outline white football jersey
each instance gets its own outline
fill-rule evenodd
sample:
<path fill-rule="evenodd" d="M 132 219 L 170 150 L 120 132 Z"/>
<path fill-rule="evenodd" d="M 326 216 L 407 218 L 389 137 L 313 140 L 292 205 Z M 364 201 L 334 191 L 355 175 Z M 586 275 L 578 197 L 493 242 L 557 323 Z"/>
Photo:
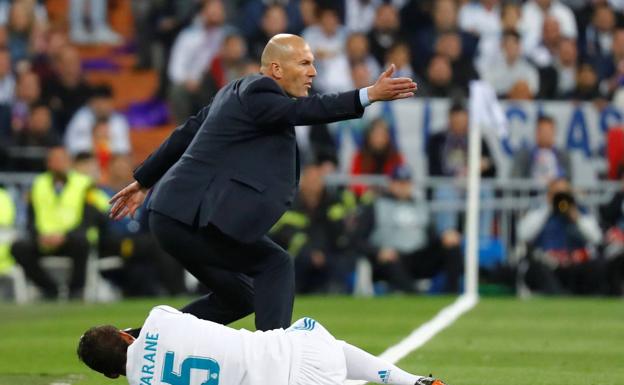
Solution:
<path fill-rule="evenodd" d="M 264 332 L 251 332 L 244 329 L 237 330 L 215 323 L 199 319 L 192 315 L 183 313 L 168 306 L 158 306 L 152 309 L 142 328 L 139 337 L 128 347 L 126 372 L 129 385 L 288 385 L 291 365 L 292 347 L 285 331 L 281 329 Z"/>

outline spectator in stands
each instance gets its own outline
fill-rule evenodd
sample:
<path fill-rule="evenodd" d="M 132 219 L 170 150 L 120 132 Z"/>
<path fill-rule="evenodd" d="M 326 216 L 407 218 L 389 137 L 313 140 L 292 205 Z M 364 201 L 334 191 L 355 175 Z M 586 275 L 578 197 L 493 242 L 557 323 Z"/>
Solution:
<path fill-rule="evenodd" d="M 41 99 L 41 85 L 40 80 L 34 72 L 26 71 L 18 75 L 16 93 L 16 97 L 13 103 L 11 111 L 11 129 L 13 136 L 18 135 L 27 128 L 30 114 L 31 105 L 35 103 Z"/>
<path fill-rule="evenodd" d="M 417 96 L 422 97 L 455 98 L 462 97 L 464 93 L 460 86 L 453 82 L 453 71 L 450 59 L 445 55 L 434 55 L 429 62 L 426 72 L 426 78 L 422 87 L 419 83 L 419 91 Z"/>
<path fill-rule="evenodd" d="M 31 105 L 27 120 L 27 124 L 24 129 L 16 133 L 11 144 L 15 147 L 11 154 L 11 169 L 23 172 L 43 172 L 46 168 L 46 157 L 47 149 L 56 146 L 60 143 L 60 139 L 53 126 L 51 110 L 46 103 L 39 101 Z"/>
<path fill-rule="evenodd" d="M 453 0 L 438 0 L 433 3 L 431 11 L 431 16 L 433 23 L 430 27 L 422 28 L 410 41 L 412 44 L 412 49 L 413 61 L 416 66 L 415 70 L 425 72 L 424 69 L 430 61 L 435 52 L 435 44 L 439 35 L 451 31 L 458 31 L 457 18 L 458 11 L 456 2 Z M 472 34 L 465 32 L 459 31 L 462 40 L 461 45 L 463 49 L 464 56 L 471 59 L 473 58 L 477 43 L 477 38 Z"/>
<path fill-rule="evenodd" d="M 392 140 L 388 123 L 384 118 L 376 118 L 371 123 L 365 135 L 364 142 L 360 150 L 355 155 L 351 164 L 351 174 L 356 175 L 369 174 L 390 175 L 396 166 L 403 164 L 404 160 L 403 156 Z M 359 197 L 367 188 L 358 184 L 354 189 Z"/>
<path fill-rule="evenodd" d="M 120 286 L 124 295 L 129 296 L 178 295 L 185 293 L 186 289 L 184 282 L 184 271 L 181 265 L 159 247 L 147 227 L 147 222 L 140 211 L 134 218 L 127 217 L 119 221 L 108 219 L 108 210 L 104 210 L 101 214 L 101 220 L 99 250 L 100 257 L 109 256 L 117 256 L 123 258 L 123 268 L 119 271 L 108 272 L 105 276 Z M 133 179 L 132 172 L 133 168 L 130 158 L 126 155 L 114 155 L 110 161 L 109 168 L 109 183 L 102 188 L 108 197 L 112 197 L 115 193 L 123 188 Z"/>
<path fill-rule="evenodd" d="M 467 174 L 468 160 L 468 125 L 469 119 L 468 112 L 463 104 L 456 101 L 451 106 L 449 112 L 448 129 L 432 135 L 427 142 L 428 176 L 439 177 L 465 178 Z M 436 216 L 435 221 L 437 232 L 440 236 L 450 229 L 459 230 L 459 217 L 457 213 L 452 211 L 441 211 Z M 495 177 L 497 171 L 495 163 L 486 141 L 482 139 L 481 144 L 481 157 L 480 166 L 481 176 L 485 178 Z M 464 198 L 465 192 L 450 184 L 446 184 L 433 190 L 433 196 L 440 201 L 457 201 Z M 492 211 L 483 211 L 481 215 L 479 235 L 488 236 L 492 234 L 493 216 Z M 481 198 L 489 198 L 493 195 L 491 190 L 481 187 Z"/>
<path fill-rule="evenodd" d="M 573 13 L 568 6 L 564 4 L 559 0 L 529 0 L 522 5 L 521 20 L 518 30 L 520 31 L 522 39 L 522 52 L 532 52 L 539 44 L 542 39 L 543 23 L 547 16 L 552 16 L 558 21 L 562 37 L 576 39 L 578 35 L 576 20 Z"/>
<path fill-rule="evenodd" d="M 309 27 L 314 25 L 318 22 L 317 17 L 317 2 L 314 0 L 300 0 L 299 7 L 299 12 L 301 16 L 302 25 L 304 30 Z"/>
<path fill-rule="evenodd" d="M 543 25 L 542 39 L 538 46 L 528 53 L 528 58 L 531 63 L 536 66 L 539 76 L 539 90 L 536 97 L 540 99 L 551 99 L 555 96 L 557 87 L 557 74 L 554 66 L 559 50 L 559 46 L 563 38 L 560 32 L 559 23 L 556 18 L 550 16 L 546 16 Z"/>
<path fill-rule="evenodd" d="M 591 101 L 603 98 L 599 89 L 599 80 L 594 68 L 590 63 L 583 62 L 577 67 L 576 80 L 576 87 L 568 97 L 569 99 L 579 101 Z"/>
<path fill-rule="evenodd" d="M 461 36 L 457 31 L 448 31 L 438 35 L 435 45 L 435 54 L 446 56 L 450 61 L 453 75 L 452 80 L 453 84 L 460 87 L 467 96 L 469 81 L 480 78 L 479 77 L 472 60 L 464 55 Z"/>
<path fill-rule="evenodd" d="M 609 97 L 611 97 L 617 88 L 624 85 L 624 27 L 616 29 L 613 35 L 613 39 L 612 52 L 606 65 L 603 73 L 598 73 L 600 80 L 600 90 L 602 95 Z"/>
<path fill-rule="evenodd" d="M 36 45 L 34 43 L 31 62 L 31 70 L 38 75 L 42 84 L 46 84 L 55 77 L 54 58 L 58 57 L 61 51 L 70 43 L 67 34 L 62 29 L 52 29 L 44 31 L 44 35 Z"/>
<path fill-rule="evenodd" d="M 512 178 L 524 178 L 533 180 L 546 185 L 552 180 L 562 178 L 571 178 L 572 174 L 571 162 L 567 153 L 556 147 L 556 124 L 552 117 L 543 115 L 538 118 L 535 134 L 535 143 L 531 148 L 524 147 L 519 149 L 514 155 L 511 174 Z"/>
<path fill-rule="evenodd" d="M 75 155 L 72 160 L 72 170 L 76 172 L 89 177 L 95 183 L 101 183 L 101 172 L 96 158 L 93 153 L 86 152 L 82 152 Z M 108 208 L 108 203 L 102 204 L 102 208 Z M 101 199 L 107 202 L 109 199 Z"/>
<path fill-rule="evenodd" d="M 539 89 L 539 76 L 537 70 L 525 59 L 521 55 L 520 36 L 517 31 L 509 30 L 504 32 L 502 41 L 503 57 L 490 63 L 479 69 L 481 78 L 491 84 L 494 88 L 499 96 L 513 98 L 529 99 L 536 95 Z"/>
<path fill-rule="evenodd" d="M 566 99 L 573 93 L 576 88 L 576 76 L 578 68 L 578 52 L 576 42 L 571 39 L 562 39 L 559 44 L 557 55 L 555 59 L 554 67 L 556 72 L 556 90 L 555 97 L 558 99 Z"/>
<path fill-rule="evenodd" d="M 351 88 L 349 65 L 345 51 L 347 32 L 343 25 L 341 25 L 338 11 L 330 6 L 319 6 L 318 11 L 318 24 L 309 27 L 304 30 L 302 36 L 310 46 L 315 58 L 315 65 L 318 70 L 317 78 L 315 81 L 315 88 L 322 92 L 336 92 L 345 91 Z"/>
<path fill-rule="evenodd" d="M 135 39 L 137 47 L 137 60 L 134 69 L 139 70 L 143 70 L 152 68 L 153 62 L 153 57 L 152 53 L 154 34 L 156 28 L 153 24 L 151 19 L 155 8 L 152 1 L 148 0 L 136 0 L 131 2 L 132 10 L 132 16 L 135 27 Z"/>
<path fill-rule="evenodd" d="M 224 40 L 219 54 L 213 60 L 210 66 L 210 70 L 205 73 L 202 78 L 202 84 L 198 92 L 198 98 L 195 103 L 198 105 L 207 105 L 220 88 L 224 86 L 231 81 L 241 77 L 245 72 L 247 48 L 246 43 L 242 36 L 235 34 L 230 34 Z"/>
<path fill-rule="evenodd" d="M 11 246 L 10 241 L 6 241 L 10 239 L 10 235 L 15 229 L 16 207 L 12 197 L 7 190 L 0 186 L 0 234 L 3 235 L 0 239 L 0 277 L 9 273 L 13 267 L 15 263 L 11 254 L 10 248 Z"/>
<path fill-rule="evenodd" d="M 481 0 L 476 2 L 474 1 L 464 3 L 459 10 L 458 21 L 458 27 L 463 31 L 475 35 L 478 40 L 477 52 L 476 56 L 477 60 L 489 58 L 498 54 L 500 45 L 500 40 L 502 32 L 501 7 L 499 0 Z"/>
<path fill-rule="evenodd" d="M 224 39 L 233 30 L 225 22 L 225 10 L 222 0 L 206 0 L 196 21 L 190 26 L 186 28 L 179 34 L 174 43 L 169 61 L 168 73 L 171 86 L 169 98 L 174 118 L 177 123 L 182 123 L 195 111 L 202 107 L 195 104 L 194 101 L 200 89 L 202 76 L 205 72 L 210 70 L 209 66 L 214 58 L 219 52 Z"/>
<path fill-rule="evenodd" d="M 71 0 L 69 8 L 70 30 L 71 38 L 74 43 L 81 44 L 97 43 L 110 44 L 120 44 L 123 40 L 119 34 L 112 30 L 107 20 L 108 0 Z M 85 11 L 89 10 L 89 22 L 85 24 Z M 90 26 L 92 30 L 87 30 L 86 24 Z"/>
<path fill-rule="evenodd" d="M 357 32 L 365 34 L 370 31 L 374 23 L 377 8 L 378 8 L 381 2 L 374 0 L 345 0 L 345 25 L 348 31 L 353 32 Z"/>
<path fill-rule="evenodd" d="M 578 205 L 569 182 L 562 177 L 551 181 L 548 187 L 547 202 L 541 207 L 528 212 L 518 223 L 518 239 L 529 246 L 528 260 L 529 266 L 525 279 L 530 288 L 544 294 L 554 295 L 559 294 L 606 294 L 606 277 L 605 264 L 593 251 L 593 247 L 599 244 L 602 238 L 602 234 L 596 218 Z"/>
<path fill-rule="evenodd" d="M 598 3 L 593 5 L 591 20 L 589 24 L 581 35 L 579 41 L 579 45 L 583 58 L 593 63 L 601 77 L 605 77 L 608 70 L 613 47 L 613 36 L 616 26 L 616 20 L 614 10 L 607 4 L 602 4 Z"/>
<path fill-rule="evenodd" d="M 357 63 L 363 63 L 365 66 L 370 77 L 369 80 L 369 84 L 375 80 L 381 72 L 381 67 L 375 58 L 371 55 L 370 51 L 369 42 L 365 34 L 356 32 L 349 35 L 346 42 L 346 53 L 349 64 L 353 67 Z"/>
<path fill-rule="evenodd" d="M 95 152 L 94 129 L 97 122 L 106 122 L 108 125 L 108 145 L 112 153 L 119 154 L 126 154 L 130 152 L 129 128 L 129 124 L 123 115 L 115 111 L 112 90 L 109 86 L 98 86 L 93 89 L 91 95 L 87 104 L 78 110 L 72 118 L 67 127 L 64 137 L 64 142 L 70 154 L 74 155 L 81 152 Z"/>
<path fill-rule="evenodd" d="M 410 61 L 411 57 L 409 45 L 405 42 L 401 41 L 397 41 L 387 50 L 384 68 L 386 68 L 394 63 L 396 68 L 395 73 L 397 77 L 407 77 L 412 78 L 416 77 Z"/>
<path fill-rule="evenodd" d="M 370 79 L 372 78 L 370 72 L 369 68 L 364 61 L 357 61 L 351 64 L 351 78 L 353 82 L 355 88 L 361 88 L 366 87 L 366 84 L 370 84 Z"/>
<path fill-rule="evenodd" d="M 335 291 L 344 292 L 348 274 L 353 271 L 354 266 L 353 243 L 356 229 L 355 222 L 357 211 L 357 200 L 350 190 L 340 190 L 335 193 L 326 188 L 324 181 L 325 174 L 321 159 L 316 159 L 304 167 L 302 172 L 299 192 L 291 209 L 286 212 L 270 231 L 270 235 L 274 240 L 295 257 L 295 268 L 297 291 L 303 293 Z"/>
<path fill-rule="evenodd" d="M 193 21 L 193 20 L 200 12 L 195 9 L 197 4 L 195 0 L 163 0 L 159 1 L 149 1 L 151 9 L 150 22 L 154 26 L 153 38 L 150 40 L 157 45 L 155 62 L 160 63 L 159 70 L 159 87 L 156 93 L 156 97 L 164 99 L 169 95 L 169 66 L 172 48 L 177 38 L 180 31 Z"/>
<path fill-rule="evenodd" d="M 25 147 L 29 146 L 49 148 L 59 144 L 60 139 L 53 126 L 52 115 L 51 111 L 46 102 L 38 101 L 31 104 L 27 120 L 27 124 L 24 129 L 18 132 L 14 138 L 15 145 Z"/>
<path fill-rule="evenodd" d="M 10 52 L 5 47 L 0 47 L 0 136 L 5 138 L 11 135 L 10 125 L 11 105 L 13 103 L 15 95 L 15 78 L 12 72 L 11 65 Z"/>
<path fill-rule="evenodd" d="M 546 16 L 543 21 L 541 40 L 537 46 L 532 51 L 527 53 L 528 58 L 539 68 L 547 67 L 552 65 L 558 49 L 559 44 L 563 37 L 562 37 L 558 20 L 552 16 Z"/>
<path fill-rule="evenodd" d="M 84 79 L 81 67 L 81 62 L 79 54 L 76 48 L 72 46 L 66 46 L 59 51 L 58 56 L 53 58 L 54 64 L 55 75 L 50 81 L 45 84 L 44 93 L 44 100 L 48 100 L 52 109 L 54 116 L 54 125 L 59 130 L 59 134 L 63 135 L 66 129 L 68 123 L 78 109 L 86 103 L 90 96 L 91 92 L 91 88 Z"/>
<path fill-rule="evenodd" d="M 374 200 L 372 204 L 366 206 L 360 219 L 362 230 L 366 240 L 360 247 L 371 260 L 376 278 L 387 281 L 392 288 L 408 293 L 415 292 L 414 278 L 431 278 L 441 272 L 446 274 L 444 292 L 458 292 L 462 268 L 461 236 L 455 229 L 449 229 L 439 236 L 436 235 L 426 200 L 414 193 L 411 172 L 407 165 L 396 166 L 391 175 L 390 183 L 385 193 Z"/>
<path fill-rule="evenodd" d="M 36 26 L 36 20 L 34 10 L 28 1 L 15 1 L 11 3 L 7 25 L 8 29 L 8 48 L 11 53 L 11 57 L 14 68 L 16 68 L 18 63 L 26 61 L 30 58 L 30 52 L 31 36 Z"/>
<path fill-rule="evenodd" d="M 43 1 L 31 0 L 5 0 L 0 2 L 0 26 L 5 26 L 9 21 L 12 4 L 17 2 L 21 2 L 27 11 L 27 13 L 33 13 L 35 22 L 39 24 L 45 25 L 48 21 L 48 17 L 47 13 L 46 6 Z"/>
<path fill-rule="evenodd" d="M 376 10 L 375 18 L 373 26 L 368 35 L 371 54 L 375 57 L 379 64 L 384 63 L 386 51 L 398 40 L 402 40 L 400 30 L 401 26 L 398 11 L 392 4 L 384 3 L 379 6 Z"/>
<path fill-rule="evenodd" d="M 91 205 L 92 182 L 89 177 L 70 171 L 70 161 L 66 150 L 60 146 L 49 149 L 47 163 L 48 171 L 35 177 L 29 199 L 29 232 L 26 237 L 15 242 L 12 247 L 12 253 L 16 260 L 24 269 L 26 276 L 38 286 L 46 300 L 58 297 L 58 288 L 52 279 L 40 266 L 40 257 L 47 255 L 61 255 L 71 257 L 73 266 L 69 287 L 71 298 L 80 298 L 85 282 L 85 271 L 89 247 L 86 232 L 89 222 L 86 208 Z"/>
<path fill-rule="evenodd" d="M 304 6 L 300 0 L 251 0 L 240 2 L 225 2 L 227 8 L 228 14 L 235 14 L 236 24 L 242 35 L 247 39 L 253 39 L 257 34 L 261 33 L 263 17 L 267 8 L 277 5 L 283 9 L 285 13 L 283 22 L 287 23 L 287 29 L 281 32 L 296 34 L 300 34 L 303 29 L 311 24 L 305 23 L 302 13 Z M 316 7 L 316 0 L 308 1 Z"/>
<path fill-rule="evenodd" d="M 250 56 L 255 60 L 259 61 L 265 46 L 271 37 L 280 33 L 285 33 L 288 29 L 288 20 L 286 11 L 282 5 L 278 4 L 270 4 L 264 11 L 260 25 L 260 30 L 249 39 L 249 46 Z"/>

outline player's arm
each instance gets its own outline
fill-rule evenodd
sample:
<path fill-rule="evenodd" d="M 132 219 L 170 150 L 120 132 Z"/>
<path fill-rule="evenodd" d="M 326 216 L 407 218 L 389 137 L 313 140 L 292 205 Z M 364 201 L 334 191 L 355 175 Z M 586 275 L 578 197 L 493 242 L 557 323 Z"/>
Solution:
<path fill-rule="evenodd" d="M 417 86 L 410 78 L 391 78 L 395 66 L 392 65 L 388 70 L 382 73 L 375 84 L 363 90 L 355 90 L 347 92 L 334 94 L 323 94 L 300 98 L 291 98 L 285 95 L 282 90 L 275 81 L 267 77 L 260 78 L 251 84 L 243 94 L 243 103 L 254 120 L 260 124 L 270 125 L 274 124 L 305 125 L 320 124 L 361 117 L 366 105 L 376 101 L 401 99 L 413 96 Z"/>
<path fill-rule="evenodd" d="M 112 205 L 109 216 L 114 219 L 120 219 L 128 215 L 134 216 L 137 209 L 142 205 L 146 198 L 148 189 L 152 187 L 183 154 L 193 139 L 209 112 L 211 104 L 209 104 L 202 109 L 197 115 L 191 117 L 182 125 L 177 127 L 165 141 L 153 152 L 149 155 L 146 159 L 134 172 L 135 181 L 130 184 L 113 196 L 110 201 Z"/>

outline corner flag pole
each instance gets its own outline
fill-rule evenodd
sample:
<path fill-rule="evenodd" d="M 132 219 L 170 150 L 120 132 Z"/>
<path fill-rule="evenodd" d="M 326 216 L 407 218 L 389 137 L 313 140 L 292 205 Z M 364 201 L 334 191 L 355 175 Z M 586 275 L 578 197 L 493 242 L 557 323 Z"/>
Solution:
<path fill-rule="evenodd" d="M 478 296 L 478 258 L 477 253 L 479 245 L 479 238 L 478 230 L 480 186 L 481 134 L 480 110 L 483 102 L 479 88 L 479 84 L 475 82 L 471 82 L 470 87 L 469 110 L 468 166 L 467 185 L 467 203 L 465 224 L 466 234 L 464 290 L 465 294 L 471 296 Z"/>
<path fill-rule="evenodd" d="M 468 173 L 467 186 L 468 190 L 467 211 L 465 227 L 466 233 L 465 278 L 465 294 L 478 297 L 478 259 L 479 237 L 478 231 L 480 187 L 481 139 L 481 130 L 488 129 L 499 137 L 504 137 L 508 135 L 509 129 L 505 113 L 497 98 L 496 93 L 492 86 L 482 81 L 470 81 L 469 113 Z"/>

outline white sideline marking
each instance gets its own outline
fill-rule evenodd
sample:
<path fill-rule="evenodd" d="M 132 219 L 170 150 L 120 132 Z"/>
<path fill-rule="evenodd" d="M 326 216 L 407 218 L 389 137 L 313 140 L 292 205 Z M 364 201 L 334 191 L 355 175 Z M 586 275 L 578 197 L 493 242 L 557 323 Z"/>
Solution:
<path fill-rule="evenodd" d="M 457 299 L 454 303 L 442 309 L 435 317 L 423 324 L 396 345 L 390 347 L 379 356 L 379 357 L 392 363 L 396 363 L 413 351 L 422 346 L 431 339 L 438 333 L 449 326 L 462 315 L 472 309 L 478 303 L 478 298 L 476 295 L 464 294 Z M 365 384 L 366 381 L 347 380 L 344 385 L 358 385 Z"/>

